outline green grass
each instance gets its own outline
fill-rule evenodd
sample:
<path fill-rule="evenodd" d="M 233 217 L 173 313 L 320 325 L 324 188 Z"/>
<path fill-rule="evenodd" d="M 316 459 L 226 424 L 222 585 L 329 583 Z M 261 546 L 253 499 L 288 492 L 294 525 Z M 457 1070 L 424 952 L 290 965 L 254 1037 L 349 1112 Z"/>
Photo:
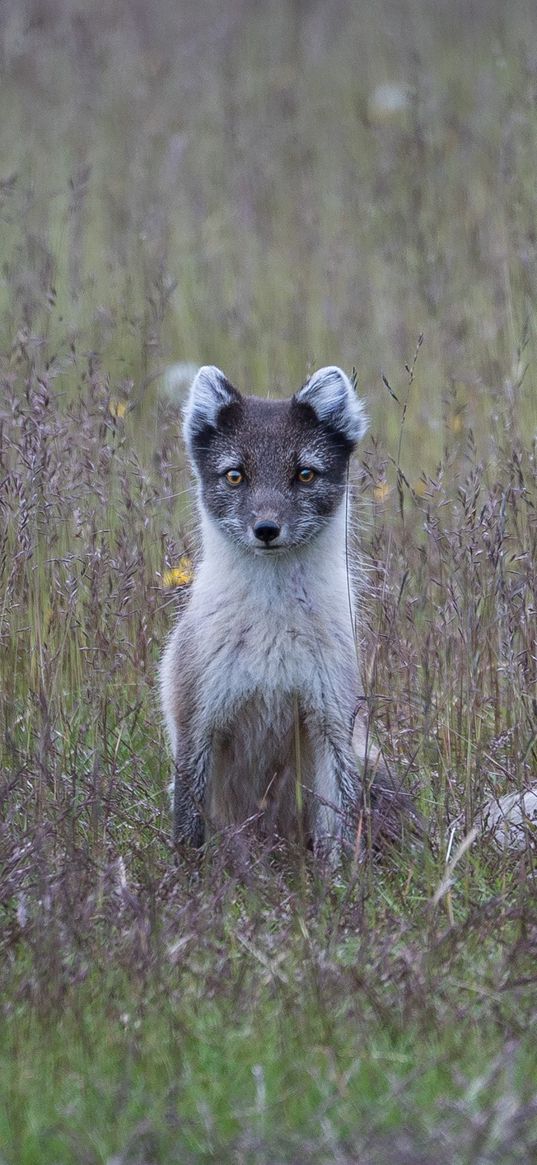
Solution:
<path fill-rule="evenodd" d="M 447 1036 L 433 1029 L 425 1032 L 411 1022 L 390 1032 L 366 1004 L 350 1005 L 349 995 L 324 1015 L 308 985 L 279 987 L 276 999 L 273 982 L 252 983 L 250 974 L 244 986 L 257 992 L 256 1011 L 236 1016 L 242 998 L 204 998 L 195 979 L 167 973 L 166 982 L 138 996 L 130 982 L 116 976 L 77 989 L 65 1016 L 55 1023 L 19 1021 L 15 1043 L 5 1046 L 16 1068 L 2 1082 L 10 1104 L 11 1120 L 2 1126 L 3 1143 L 14 1160 L 106 1160 L 115 1154 L 131 1159 L 172 1160 L 285 1159 L 309 1145 L 308 1160 L 329 1159 L 331 1146 L 383 1146 L 411 1121 L 417 1148 L 430 1145 L 436 1121 L 447 1131 L 483 1122 L 482 1143 L 493 1142 L 493 1111 L 501 1128 L 501 1102 L 531 1105 L 533 1056 L 524 1041 L 498 1062 L 498 1035 L 495 1031 L 454 1029 Z M 105 989 L 107 1006 L 95 1002 Z M 414 1055 L 419 1040 L 419 1063 Z"/>
<path fill-rule="evenodd" d="M 537 492 L 535 158 L 537 123 L 533 3 L 385 0 L 377 4 L 228 3 L 136 5 L 8 0 L 0 31 L 3 115 L 0 128 L 0 1165 L 166 1165 L 213 1160 L 248 1165 L 424 1165 L 441 1158 L 459 1165 L 508 1165 L 531 1160 L 537 1144 L 535 1006 L 535 844 L 514 855 L 480 834 L 450 865 L 487 797 L 529 786 L 535 775 Z M 356 372 L 372 425 L 356 459 L 352 485 L 366 580 L 361 633 L 364 680 L 376 740 L 416 796 L 431 828 L 427 844 L 412 840 L 325 883 L 308 860 L 174 855 L 166 786 L 170 772 L 155 686 L 157 662 L 179 600 L 163 576 L 196 546 L 191 487 L 180 439 L 180 396 L 166 393 L 164 371 L 179 361 L 216 362 L 241 389 L 288 394 L 317 366 L 334 362 Z M 400 87 L 401 109 L 382 112 L 377 89 L 386 82 Z"/>
<path fill-rule="evenodd" d="M 126 1160 L 260 1160 L 331 1159 L 330 1152 L 372 1151 L 381 1154 L 411 1126 L 413 1151 L 426 1153 L 440 1136 L 453 1146 L 453 1160 L 471 1160 L 476 1147 L 502 1147 L 506 1160 L 525 1160 L 532 1127 L 534 1042 L 526 1027 L 532 1016 L 532 991 L 518 988 L 516 1009 L 502 1004 L 507 970 L 504 942 L 520 939 L 520 925 L 497 914 L 466 920 L 465 952 L 457 951 L 461 936 L 446 932 L 427 939 L 418 928 L 381 915 L 374 922 L 383 929 L 382 953 L 363 916 L 359 932 L 349 939 L 332 933 L 334 900 L 308 918 L 293 898 L 279 917 L 274 887 L 256 886 L 255 895 L 227 886 L 227 902 L 209 910 L 207 883 L 197 890 L 176 927 L 163 928 L 160 916 L 151 925 L 133 896 L 123 900 L 121 926 L 93 920 L 95 951 L 61 949 L 60 965 L 39 982 L 21 965 L 13 977 L 3 1048 L 2 1091 L 8 1106 L 0 1127 L 7 1160 L 109 1160 L 115 1154 Z M 110 951 L 110 928 L 119 945 Z"/>

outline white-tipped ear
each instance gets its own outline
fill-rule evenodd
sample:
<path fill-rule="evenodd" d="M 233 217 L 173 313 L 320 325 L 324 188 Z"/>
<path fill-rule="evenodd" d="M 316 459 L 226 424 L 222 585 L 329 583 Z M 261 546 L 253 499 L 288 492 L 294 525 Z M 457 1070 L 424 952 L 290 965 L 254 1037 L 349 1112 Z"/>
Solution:
<path fill-rule="evenodd" d="M 363 404 L 358 398 L 347 375 L 338 366 L 329 366 L 316 371 L 296 395 L 295 399 L 300 403 L 308 404 L 314 411 L 319 421 L 324 422 L 341 434 L 350 442 L 354 444 L 360 440 L 367 428 L 367 420 Z"/>
<path fill-rule="evenodd" d="M 222 408 L 240 399 L 240 395 L 227 379 L 222 371 L 214 366 L 201 366 L 191 386 L 184 412 L 184 423 L 183 428 L 184 438 L 188 448 L 191 452 L 194 440 L 202 431 L 208 427 L 216 428 L 218 415 Z"/>

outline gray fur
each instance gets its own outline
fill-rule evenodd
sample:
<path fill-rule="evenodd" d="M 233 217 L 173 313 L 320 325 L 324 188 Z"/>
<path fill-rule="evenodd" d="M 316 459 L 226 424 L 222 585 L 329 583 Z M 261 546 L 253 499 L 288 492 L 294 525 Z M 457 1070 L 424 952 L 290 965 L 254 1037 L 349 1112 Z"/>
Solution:
<path fill-rule="evenodd" d="M 346 555 L 346 477 L 349 458 L 364 426 L 363 411 L 345 374 L 334 368 L 320 370 L 290 401 L 268 401 L 240 395 L 217 368 L 198 372 L 185 412 L 185 439 L 198 480 L 203 551 L 186 610 L 181 615 L 164 654 L 161 669 L 161 697 L 175 762 L 174 827 L 176 840 L 200 844 L 209 831 L 252 821 L 263 834 L 290 839 L 307 836 L 317 851 L 337 862 L 343 840 L 352 844 L 360 811 L 362 793 L 352 741 L 353 724 L 361 692 Z M 265 522 L 279 531 L 267 545 L 255 532 Z M 228 470 L 242 473 L 240 484 L 229 484 Z M 313 481 L 302 483 L 300 470 L 314 470 Z"/>
<path fill-rule="evenodd" d="M 356 395 L 349 379 L 341 369 L 335 366 L 329 366 L 319 370 L 311 377 L 297 394 L 297 400 L 311 405 L 320 421 L 344 432 L 350 442 L 357 443 L 363 436 L 367 428 L 367 422 L 363 404 Z"/>
<path fill-rule="evenodd" d="M 192 444 L 195 439 L 207 426 L 216 427 L 217 418 L 221 409 L 232 402 L 238 395 L 229 383 L 221 370 L 213 366 L 202 366 L 198 371 L 191 387 L 184 415 L 184 439 L 192 458 Z"/>

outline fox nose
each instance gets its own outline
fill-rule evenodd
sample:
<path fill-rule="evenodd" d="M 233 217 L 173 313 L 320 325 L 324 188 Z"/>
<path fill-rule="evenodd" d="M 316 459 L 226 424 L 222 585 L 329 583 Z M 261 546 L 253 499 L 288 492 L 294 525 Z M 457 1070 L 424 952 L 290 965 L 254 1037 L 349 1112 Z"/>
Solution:
<path fill-rule="evenodd" d="M 258 521 L 254 526 L 253 530 L 255 537 L 267 545 L 276 539 L 280 533 L 281 527 L 272 520 L 266 519 Z"/>

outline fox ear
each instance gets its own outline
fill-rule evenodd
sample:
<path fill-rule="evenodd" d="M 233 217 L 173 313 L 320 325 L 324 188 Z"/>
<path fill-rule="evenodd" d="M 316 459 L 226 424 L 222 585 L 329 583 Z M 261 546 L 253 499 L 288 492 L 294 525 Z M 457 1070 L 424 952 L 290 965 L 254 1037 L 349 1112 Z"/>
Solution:
<path fill-rule="evenodd" d="M 240 401 L 240 395 L 227 379 L 222 371 L 214 366 L 201 366 L 191 386 L 189 396 L 185 407 L 183 431 L 185 442 L 190 453 L 197 437 L 207 428 L 216 428 L 218 415 L 222 409 L 232 403 Z"/>
<path fill-rule="evenodd" d="M 367 420 L 363 404 L 358 398 L 347 375 L 338 366 L 328 366 L 316 371 L 294 397 L 298 403 L 310 405 L 319 421 L 327 424 L 353 445 L 359 441 L 367 429 Z"/>

